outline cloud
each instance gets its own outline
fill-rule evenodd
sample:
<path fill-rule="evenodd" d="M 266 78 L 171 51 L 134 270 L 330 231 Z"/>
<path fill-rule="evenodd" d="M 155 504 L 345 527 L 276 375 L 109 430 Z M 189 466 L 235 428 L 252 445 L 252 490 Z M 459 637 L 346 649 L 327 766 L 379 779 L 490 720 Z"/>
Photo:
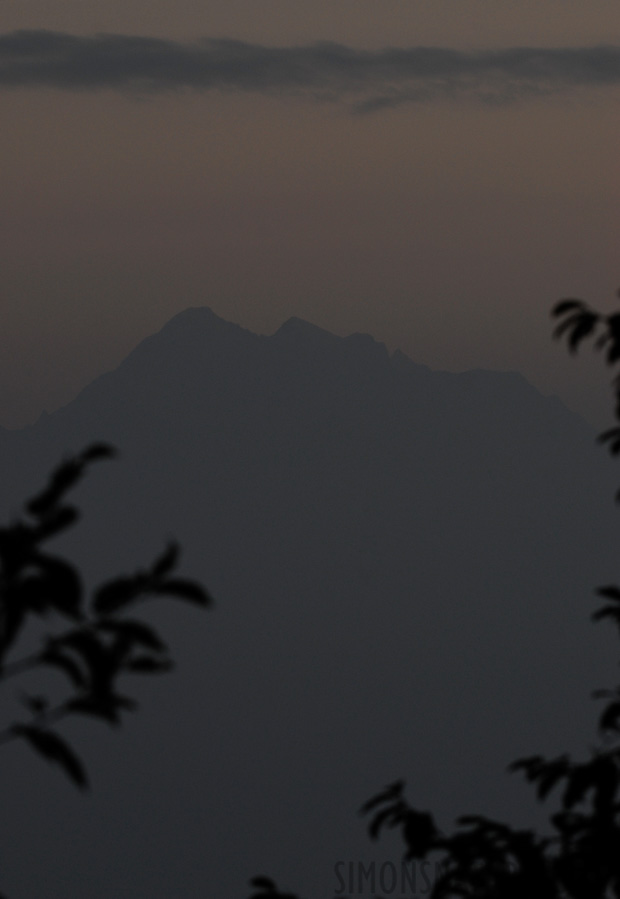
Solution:
<path fill-rule="evenodd" d="M 620 46 L 557 48 L 514 48 L 469 52 L 437 47 L 386 48 L 372 52 L 327 42 L 291 47 L 270 47 L 228 39 L 204 39 L 190 44 L 146 37 L 109 34 L 82 36 L 39 30 L 0 34 L 0 89 L 49 87 L 64 90 L 114 90 L 126 92 L 157 93 L 179 89 L 233 91 L 306 96 L 314 99 L 349 102 L 360 111 L 371 111 L 406 103 L 427 102 L 441 98 L 470 98 L 492 103 L 501 103 L 564 91 L 620 84 Z"/>

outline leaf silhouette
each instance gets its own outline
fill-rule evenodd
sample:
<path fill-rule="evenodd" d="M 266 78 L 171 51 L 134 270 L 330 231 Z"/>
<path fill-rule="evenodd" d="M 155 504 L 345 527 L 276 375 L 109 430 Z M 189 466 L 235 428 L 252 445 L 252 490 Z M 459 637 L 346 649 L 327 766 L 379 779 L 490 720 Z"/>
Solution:
<path fill-rule="evenodd" d="M 114 456 L 116 451 L 112 446 L 102 443 L 97 443 L 89 446 L 80 454 L 60 464 L 52 473 L 48 486 L 40 493 L 27 502 L 26 507 L 31 514 L 38 517 L 42 517 L 48 514 L 54 506 L 71 487 L 75 485 L 82 475 L 87 464 L 93 461 Z"/>
<path fill-rule="evenodd" d="M 572 298 L 568 298 L 560 301 L 554 305 L 551 313 L 553 317 L 559 317 L 570 311 L 586 308 L 582 300 Z"/>
<path fill-rule="evenodd" d="M 18 736 L 22 738 L 39 754 L 47 759 L 60 765 L 72 781 L 81 789 L 87 788 L 88 784 L 86 774 L 81 762 L 65 741 L 56 734 L 46 729 L 27 725 L 14 725 L 13 732 Z"/>
<path fill-rule="evenodd" d="M 52 607 L 66 616 L 78 621 L 81 617 L 82 593 L 81 581 L 76 569 L 70 564 L 61 559 L 42 554 L 36 554 L 32 560 L 38 569 L 38 574 L 30 580 L 30 600 L 33 604 L 32 608 L 36 611 L 46 612 Z"/>
<path fill-rule="evenodd" d="M 258 887 L 267 890 L 275 891 L 276 887 L 275 882 L 271 879 L 267 877 L 263 876 L 258 876 L 250 880 L 250 885 Z"/>
<path fill-rule="evenodd" d="M 359 813 L 363 815 L 384 802 L 394 800 L 398 798 L 402 795 L 405 785 L 405 780 L 399 780 L 387 786 L 384 790 L 367 801 L 360 809 Z"/>
<path fill-rule="evenodd" d="M 118 456 L 118 450 L 113 446 L 103 442 L 99 442 L 90 445 L 83 450 L 79 458 L 85 463 L 101 459 L 112 458 Z"/>
<path fill-rule="evenodd" d="M 597 588 L 596 593 L 598 595 L 620 602 L 620 588 L 615 585 L 610 585 Z"/>
<path fill-rule="evenodd" d="M 166 575 L 176 567 L 180 553 L 180 549 L 177 543 L 171 542 L 163 553 L 155 562 L 153 566 L 152 573 L 155 578 L 160 578 Z"/>
<path fill-rule="evenodd" d="M 620 608 L 610 606 L 606 606 L 596 611 L 590 616 L 593 621 L 599 621 L 608 618 L 612 619 L 620 628 Z"/>
<path fill-rule="evenodd" d="M 607 430 L 599 435 L 597 439 L 599 443 L 607 443 L 609 451 L 613 455 L 617 455 L 620 451 L 620 427 L 614 427 L 614 428 Z"/>
<path fill-rule="evenodd" d="M 100 614 L 113 614 L 134 601 L 146 592 L 149 583 L 145 574 L 140 573 L 133 576 L 123 576 L 105 583 L 95 593 L 93 603 L 94 610 Z"/>
<path fill-rule="evenodd" d="M 398 816 L 392 806 L 378 813 L 374 816 L 369 826 L 369 834 L 372 840 L 376 840 L 378 837 L 383 826 L 389 822 L 391 822 L 391 826 L 394 826 L 398 821 Z"/>
<path fill-rule="evenodd" d="M 206 590 L 200 585 L 192 581 L 183 579 L 168 579 L 162 585 L 157 587 L 155 593 L 171 595 L 186 600 L 203 607 L 207 607 L 213 603 L 212 599 Z"/>
<path fill-rule="evenodd" d="M 251 899 L 267 899 L 268 896 L 271 899 L 299 899 L 295 895 L 287 893 L 283 893 L 279 891 L 274 881 L 267 877 L 263 876 L 259 876 L 252 879 L 249 883 L 254 887 L 258 887 L 262 892 L 254 893 Z"/>
<path fill-rule="evenodd" d="M 75 524 L 79 518 L 79 512 L 72 506 L 63 506 L 58 508 L 52 508 L 49 513 L 42 517 L 40 522 L 35 531 L 38 540 L 48 539 L 53 536 Z"/>

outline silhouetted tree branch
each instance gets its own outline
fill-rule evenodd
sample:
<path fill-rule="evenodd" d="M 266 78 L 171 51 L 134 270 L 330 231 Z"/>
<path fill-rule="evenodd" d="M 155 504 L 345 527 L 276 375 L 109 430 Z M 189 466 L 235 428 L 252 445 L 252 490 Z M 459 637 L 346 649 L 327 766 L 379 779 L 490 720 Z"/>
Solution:
<path fill-rule="evenodd" d="M 76 523 L 79 517 L 77 509 L 66 501 L 66 496 L 92 462 L 114 456 L 112 447 L 98 443 L 62 463 L 52 474 L 47 486 L 26 503 L 22 515 L 10 525 L 0 529 L 0 681 L 5 682 L 33 670 L 53 670 L 63 675 L 66 687 L 62 700 L 52 700 L 48 693 L 20 696 L 25 718 L 12 723 L 0 732 L 0 744 L 21 739 L 41 756 L 59 765 L 76 786 L 86 789 L 88 781 L 83 763 L 67 740 L 58 733 L 58 725 L 69 716 L 88 716 L 118 726 L 122 712 L 137 708 L 135 701 L 118 690 L 122 675 L 164 673 L 173 667 L 167 646 L 153 626 L 129 614 L 139 602 L 164 595 L 206 607 L 212 600 L 201 584 L 175 576 L 180 549 L 172 542 L 149 568 L 105 582 L 88 598 L 76 568 L 64 559 L 45 551 L 45 543 Z M 39 649 L 17 659 L 12 659 L 32 620 L 43 619 L 50 627 L 40 639 Z M 59 621 L 66 624 L 58 633 Z"/>
<path fill-rule="evenodd" d="M 598 720 L 598 742 L 586 761 L 576 761 L 566 754 L 552 760 L 539 756 L 518 759 L 507 770 L 522 773 L 542 803 L 555 795 L 556 807 L 549 817 L 550 833 L 542 837 L 532 830 L 519 830 L 477 814 L 459 817 L 455 832 L 447 836 L 439 830 L 431 813 L 412 807 L 404 796 L 405 781 L 394 782 L 364 804 L 359 813 L 370 817 L 369 836 L 376 841 L 385 829 L 396 829 L 404 841 L 404 859 L 439 860 L 438 874 L 430 895 L 436 899 L 620 899 L 620 685 L 612 689 L 595 691 L 594 698 L 607 700 Z M 616 373 L 620 364 L 620 313 L 601 315 L 581 300 L 569 298 L 557 303 L 551 314 L 558 322 L 553 336 L 567 341 L 569 351 L 575 353 L 583 342 L 592 339 L 596 350 L 603 352 L 607 363 Z M 609 619 L 620 629 L 620 586 L 606 585 L 596 591 L 607 602 L 591 615 L 594 621 Z M 613 373 L 614 413 L 617 425 L 601 434 L 599 439 L 614 456 L 620 454 L 620 374 Z M 268 878 L 259 878 L 252 883 L 263 889 L 251 899 L 286 899 Z"/>

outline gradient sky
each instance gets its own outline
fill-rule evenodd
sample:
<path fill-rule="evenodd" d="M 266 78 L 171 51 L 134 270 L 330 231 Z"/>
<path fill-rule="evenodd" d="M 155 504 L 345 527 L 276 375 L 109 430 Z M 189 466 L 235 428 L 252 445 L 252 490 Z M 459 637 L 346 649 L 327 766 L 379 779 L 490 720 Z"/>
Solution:
<path fill-rule="evenodd" d="M 391 0 L 381 3 L 364 0 L 219 0 L 211 3 L 74 0 L 0 0 L 0 165 L 2 301 L 0 305 L 0 424 L 16 428 L 65 402 L 96 375 L 116 365 L 138 341 L 188 305 L 209 305 L 221 316 L 267 334 L 294 314 L 341 334 L 364 330 L 431 367 L 459 370 L 476 366 L 519 370 L 546 392 L 555 392 L 598 424 L 607 405 L 603 374 L 590 363 L 575 364 L 550 343 L 549 307 L 558 297 L 576 294 L 608 308 L 618 287 L 620 84 L 620 16 L 616 0 Z"/>

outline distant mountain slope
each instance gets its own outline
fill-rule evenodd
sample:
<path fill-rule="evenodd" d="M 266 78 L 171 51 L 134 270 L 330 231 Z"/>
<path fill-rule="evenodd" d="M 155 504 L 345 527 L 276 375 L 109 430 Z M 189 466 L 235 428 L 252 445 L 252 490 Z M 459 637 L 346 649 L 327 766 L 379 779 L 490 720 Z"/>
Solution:
<path fill-rule="evenodd" d="M 354 812 L 363 800 L 390 778 L 409 776 L 414 801 L 449 816 L 475 811 L 524 819 L 529 811 L 521 783 L 503 776 L 504 766 L 518 755 L 587 744 L 594 715 L 587 694 L 613 677 L 612 640 L 588 624 L 591 588 L 616 577 L 616 533 L 613 505 L 614 473 L 586 425 L 555 398 L 543 397 L 518 374 L 476 371 L 460 374 L 433 372 L 361 334 L 340 338 L 294 317 L 270 337 L 257 336 L 201 308 L 186 310 L 137 347 L 116 370 L 97 379 L 69 405 L 21 432 L 4 433 L 0 442 L 1 491 L 9 511 L 64 453 L 101 438 L 119 446 L 121 459 L 97 468 L 77 493 L 86 518 L 66 544 L 93 579 L 148 561 L 172 533 L 184 544 L 187 571 L 203 579 L 217 597 L 218 607 L 210 616 L 162 612 L 180 665 L 177 675 L 145 689 L 144 709 L 115 740 L 89 730 L 82 737 L 96 788 L 87 808 L 31 760 L 8 752 L 4 844 L 17 847 L 5 861 L 2 887 L 13 896 L 60 895 L 69 899 L 107 897 L 243 897 L 246 878 L 267 871 L 312 899 L 335 892 L 335 862 L 368 858 L 372 852 Z M 44 857 L 35 868 L 29 861 L 42 844 Z"/>

